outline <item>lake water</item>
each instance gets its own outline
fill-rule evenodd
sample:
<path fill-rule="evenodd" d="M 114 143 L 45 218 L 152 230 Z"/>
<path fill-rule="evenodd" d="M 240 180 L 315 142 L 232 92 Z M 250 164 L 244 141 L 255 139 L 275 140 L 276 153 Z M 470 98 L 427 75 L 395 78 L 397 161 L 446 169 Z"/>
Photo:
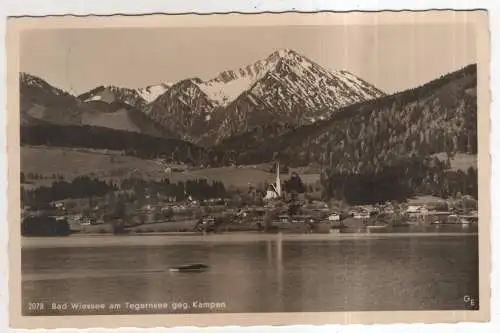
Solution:
<path fill-rule="evenodd" d="M 22 289 L 23 315 L 92 314 L 131 313 L 258 312 L 386 311 L 395 310 L 465 310 L 464 297 L 478 301 L 478 240 L 476 235 L 464 233 L 463 235 L 422 237 L 400 236 L 351 239 L 289 240 L 281 238 L 230 243 L 205 242 L 142 246 L 114 246 L 39 248 L 23 248 L 22 253 Z M 171 273 L 168 267 L 197 262 L 209 264 L 210 270 L 198 273 Z M 98 303 L 105 307 L 92 310 L 72 310 L 71 306 L 78 302 L 94 304 Z M 146 309 L 130 308 L 130 304 L 154 304 L 169 304 L 165 308 Z M 199 307 L 203 303 L 217 305 L 209 309 Z M 120 308 L 109 308 L 113 304 L 119 304 Z M 60 309 L 52 308 L 54 302 Z M 61 309 L 66 302 L 68 309 Z"/>

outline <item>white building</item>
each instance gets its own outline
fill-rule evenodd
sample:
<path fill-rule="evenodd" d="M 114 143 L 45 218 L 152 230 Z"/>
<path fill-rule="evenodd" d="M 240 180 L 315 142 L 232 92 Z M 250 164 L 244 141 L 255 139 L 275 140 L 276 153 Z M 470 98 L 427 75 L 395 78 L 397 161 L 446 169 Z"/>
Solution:
<path fill-rule="evenodd" d="M 366 211 L 358 211 L 354 213 L 353 217 L 356 219 L 366 219 L 370 218 L 370 213 Z"/>
<path fill-rule="evenodd" d="M 428 214 L 428 210 L 426 207 L 420 206 L 408 206 L 406 213 L 407 213 L 411 216 L 423 215 L 427 215 Z"/>
<path fill-rule="evenodd" d="M 328 218 L 329 221 L 339 221 L 340 219 L 340 215 L 336 213 L 333 213 L 329 215 Z"/>

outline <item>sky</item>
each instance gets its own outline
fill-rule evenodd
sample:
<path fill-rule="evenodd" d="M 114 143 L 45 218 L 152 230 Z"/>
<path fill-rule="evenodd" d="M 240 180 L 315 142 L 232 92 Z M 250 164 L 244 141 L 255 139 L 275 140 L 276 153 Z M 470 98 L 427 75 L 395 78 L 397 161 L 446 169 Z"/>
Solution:
<path fill-rule="evenodd" d="M 450 72 L 476 62 L 476 46 L 474 26 L 463 23 L 436 25 L 425 24 L 389 25 L 303 26 L 240 27 L 166 28 L 107 28 L 30 30 L 22 33 L 20 48 L 20 70 L 40 77 L 55 86 L 74 94 L 79 94 L 101 85 L 113 85 L 131 88 L 137 88 L 164 82 L 173 82 L 192 77 L 211 79 L 223 70 L 239 68 L 266 57 L 278 49 L 291 49 L 307 57 L 327 69 L 347 70 L 387 93 L 391 93 L 415 87 Z"/>

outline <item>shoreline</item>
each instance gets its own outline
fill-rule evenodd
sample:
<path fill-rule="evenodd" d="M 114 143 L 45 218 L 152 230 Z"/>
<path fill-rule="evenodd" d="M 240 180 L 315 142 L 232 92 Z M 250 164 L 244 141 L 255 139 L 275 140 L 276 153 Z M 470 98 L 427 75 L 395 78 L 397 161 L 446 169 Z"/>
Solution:
<path fill-rule="evenodd" d="M 453 232 L 431 233 L 427 232 L 405 233 L 354 233 L 350 234 L 346 233 L 318 234 L 286 234 L 278 233 L 274 234 L 252 233 L 245 233 L 211 234 L 207 235 L 191 233 L 166 233 L 123 235 L 94 234 L 78 235 L 55 237 L 21 237 L 21 249 L 88 247 L 131 246 L 155 246 L 197 243 L 243 243 L 269 241 L 333 241 L 371 239 L 378 239 L 438 237 L 478 237 L 478 233 L 463 233 Z"/>

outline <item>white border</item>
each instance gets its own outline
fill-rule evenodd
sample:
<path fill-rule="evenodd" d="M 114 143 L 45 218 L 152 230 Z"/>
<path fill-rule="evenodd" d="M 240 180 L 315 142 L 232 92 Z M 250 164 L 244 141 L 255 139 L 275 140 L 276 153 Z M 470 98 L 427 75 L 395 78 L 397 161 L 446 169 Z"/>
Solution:
<path fill-rule="evenodd" d="M 167 330 L 174 332 L 193 332 L 201 330 L 212 332 L 223 330 L 230 332 L 264 330 L 272 332 L 290 331 L 297 332 L 359 332 L 363 330 L 374 332 L 500 332 L 500 304 L 498 294 L 500 279 L 498 266 L 500 253 L 499 239 L 500 231 L 500 215 L 495 204 L 499 201 L 499 189 L 493 185 L 500 183 L 496 166 L 500 150 L 498 124 L 500 117 L 496 111 L 500 110 L 499 95 L 500 59 L 499 44 L 500 0 L 483 1 L 449 0 L 364 0 L 336 2 L 325 0 L 256 0 L 252 1 L 236 0 L 175 0 L 171 1 L 161 0 L 140 0 L 135 1 L 115 0 L 0 0 L 0 13 L 3 21 L 0 30 L 3 49 L 5 44 L 5 20 L 7 15 L 25 15 L 74 14 L 78 15 L 119 13 L 128 14 L 145 14 L 155 12 L 179 13 L 190 12 L 203 13 L 237 11 L 242 12 L 275 11 L 354 10 L 411 9 L 450 8 L 456 9 L 487 8 L 490 13 L 491 44 L 492 48 L 491 63 L 491 86 L 492 92 L 491 123 L 492 187 L 492 258 L 492 285 L 491 324 L 468 324 L 412 325 L 402 324 L 398 325 L 348 326 L 333 325 L 318 327 L 281 327 L 237 328 L 233 327 L 200 329 L 196 328 L 179 328 Z M 8 332 L 7 268 L 7 223 L 0 223 L 0 284 L 0 332 Z M 0 146 L 5 150 L 6 141 L 5 134 L 5 81 L 2 81 L 2 88 L 0 92 L 0 103 L 4 106 L 0 118 Z M 1 221 L 6 222 L 6 196 L 2 194 L 0 204 Z M 123 328 L 120 332 L 167 331 L 164 329 L 143 329 Z M 7 166 L 5 156 L 0 164 L 1 173 L 6 176 Z M 5 194 L 7 181 L 5 176 L 0 178 L 0 186 Z M 5 51 L 1 53 L 2 64 L 5 64 Z M 79 330 L 56 330 L 60 332 L 76 332 Z M 97 332 L 111 331 L 99 329 L 88 331 Z M 5 65 L 0 70 L 5 78 Z M 26 330 L 15 330 L 21 332 Z"/>

